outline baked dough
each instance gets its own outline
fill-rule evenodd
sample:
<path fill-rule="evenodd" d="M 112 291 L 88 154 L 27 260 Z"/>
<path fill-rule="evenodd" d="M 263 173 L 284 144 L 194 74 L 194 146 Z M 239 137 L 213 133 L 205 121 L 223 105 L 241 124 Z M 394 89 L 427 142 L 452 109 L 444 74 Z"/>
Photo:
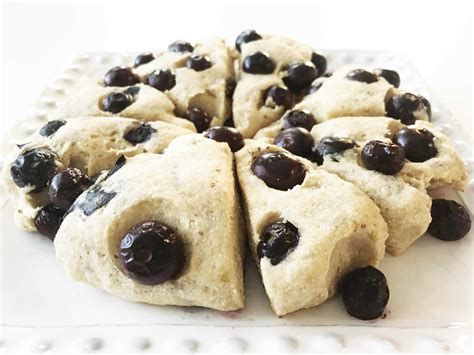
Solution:
<path fill-rule="evenodd" d="M 57 259 L 66 272 L 75 280 L 90 284 L 127 300 L 162 305 L 201 306 L 227 311 L 243 308 L 243 250 L 244 242 L 238 197 L 234 181 L 233 156 L 228 146 L 203 137 L 197 133 L 175 139 L 163 154 L 143 154 L 127 159 L 125 165 L 104 181 L 99 178 L 98 183 L 102 190 L 115 195 L 107 204 L 87 216 L 78 208 L 73 209 L 65 218 L 55 238 L 55 246 Z M 122 235 L 132 226 L 144 220 L 157 220 L 168 225 L 184 239 L 186 258 L 185 269 L 179 278 L 154 286 L 147 286 L 135 282 L 120 271 L 116 257 Z M 76 204 L 83 202 L 87 195 L 86 191 L 76 200 Z"/>
<path fill-rule="evenodd" d="M 384 255 L 387 227 L 377 207 L 366 194 L 353 185 L 322 169 L 313 167 L 308 160 L 300 159 L 307 169 L 306 176 L 302 184 L 298 185 L 287 191 L 281 191 L 270 188 L 252 172 L 251 167 L 254 158 L 262 152 L 279 151 L 283 149 L 266 143 L 247 139 L 246 144 L 239 152 L 235 153 L 238 177 L 243 196 L 247 220 L 249 241 L 252 253 L 258 264 L 264 285 L 273 309 L 277 315 L 283 315 L 301 309 L 318 305 L 334 294 L 339 278 L 349 270 L 368 265 L 377 265 Z M 256 250 L 262 232 L 267 225 L 279 218 L 285 218 L 298 228 L 300 236 L 298 245 L 283 261 L 273 266 L 268 258 L 262 258 L 259 263 Z"/>
<path fill-rule="evenodd" d="M 48 137 L 41 136 L 38 132 L 27 138 L 20 148 L 15 150 L 9 158 L 3 169 L 3 179 L 9 193 L 14 210 L 14 219 L 17 226 L 21 229 L 29 231 L 35 231 L 34 219 L 40 208 L 49 202 L 46 189 L 37 193 L 31 192 L 31 187 L 20 188 L 14 183 L 10 171 L 11 163 L 22 153 L 37 148 L 44 148 L 50 150 L 55 156 L 55 164 L 60 171 L 68 167 L 77 168 L 88 175 L 92 176 L 104 170 L 110 169 L 121 155 L 129 157 L 146 152 L 159 153 L 163 151 L 173 139 L 179 136 L 194 133 L 189 130 L 163 122 L 157 121 L 147 123 L 156 131 L 151 134 L 150 139 L 142 143 L 134 144 L 124 139 L 124 134 L 141 126 L 143 122 L 137 120 L 118 117 L 83 117 L 69 120 L 52 135 Z"/>

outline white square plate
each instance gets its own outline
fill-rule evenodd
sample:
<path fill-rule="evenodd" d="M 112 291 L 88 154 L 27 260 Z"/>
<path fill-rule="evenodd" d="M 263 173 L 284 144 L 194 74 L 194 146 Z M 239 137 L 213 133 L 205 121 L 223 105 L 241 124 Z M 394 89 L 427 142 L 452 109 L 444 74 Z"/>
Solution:
<path fill-rule="evenodd" d="M 443 242 L 427 235 L 420 239 L 401 257 L 387 256 L 380 265 L 388 280 L 391 293 L 387 318 L 369 322 L 357 320 L 347 314 L 338 295 L 320 306 L 279 318 L 272 313 L 254 264 L 248 256 L 246 268 L 246 304 L 244 310 L 237 312 L 221 312 L 199 308 L 162 307 L 128 302 L 107 294 L 102 291 L 71 281 L 55 262 L 53 243 L 38 234 L 21 232 L 14 226 L 11 207 L 2 191 L 1 224 L 1 322 L 0 351 L 15 352 L 31 351 L 72 352 L 90 351 L 111 352 L 308 352 L 370 351 L 383 352 L 409 351 L 444 352 L 472 351 L 472 233 L 458 242 Z M 472 143 L 448 111 L 444 110 L 405 58 L 386 52 L 362 51 L 326 51 L 330 71 L 345 64 L 356 64 L 365 67 L 383 67 L 396 69 L 401 75 L 403 88 L 426 96 L 433 105 L 433 123 L 451 138 L 461 154 L 470 173 L 473 169 Z M 92 53 L 79 56 L 63 75 L 43 92 L 37 104 L 18 125 L 4 149 L 18 138 L 27 135 L 37 129 L 47 120 L 47 115 L 80 79 L 100 75 L 113 66 L 129 64 L 137 53 Z M 435 196 L 463 200 L 473 211 L 474 180 L 470 180 L 467 191 L 460 195 L 446 189 L 431 192 Z"/>

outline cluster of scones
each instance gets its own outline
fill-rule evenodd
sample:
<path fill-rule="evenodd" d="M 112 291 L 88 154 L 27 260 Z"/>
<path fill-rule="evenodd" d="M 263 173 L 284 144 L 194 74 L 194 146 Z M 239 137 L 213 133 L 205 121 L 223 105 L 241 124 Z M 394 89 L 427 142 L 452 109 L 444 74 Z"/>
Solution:
<path fill-rule="evenodd" d="M 327 74 L 327 58 L 295 40 L 248 30 L 238 35 L 234 48 L 229 48 L 222 39 L 213 39 L 195 43 L 175 41 L 164 52 L 140 54 L 130 67 L 113 67 L 101 78 L 83 80 L 68 92 L 42 128 L 19 144 L 2 174 L 14 208 L 15 223 L 23 230 L 36 231 L 53 239 L 58 262 L 73 279 L 84 282 L 128 300 L 161 305 L 200 306 L 226 311 L 244 308 L 243 266 L 246 236 L 274 312 L 279 316 L 320 304 L 339 291 L 348 313 L 365 320 L 381 316 L 390 294 L 385 277 L 376 267 L 386 252 L 398 256 L 427 231 L 442 240 L 458 240 L 468 233 L 471 221 L 468 211 L 454 201 L 430 199 L 427 190 L 447 186 L 463 191 L 467 178 L 463 162 L 447 137 L 430 124 L 431 106 L 426 98 L 399 89 L 400 77 L 394 70 L 344 67 Z"/>

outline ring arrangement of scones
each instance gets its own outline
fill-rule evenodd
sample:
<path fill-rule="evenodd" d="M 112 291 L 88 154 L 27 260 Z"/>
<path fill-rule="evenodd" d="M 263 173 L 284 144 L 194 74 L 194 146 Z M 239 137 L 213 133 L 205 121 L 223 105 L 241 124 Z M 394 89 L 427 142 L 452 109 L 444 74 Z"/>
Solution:
<path fill-rule="evenodd" d="M 470 211 L 453 200 L 431 199 L 428 193 L 431 189 L 448 186 L 461 192 L 468 178 L 463 162 L 447 137 L 430 124 L 431 108 L 428 99 L 401 89 L 399 73 L 385 68 L 343 67 L 329 73 L 325 56 L 292 39 L 246 30 L 239 35 L 231 48 L 221 38 L 194 43 L 175 41 L 163 52 L 141 54 L 128 67 L 113 67 L 101 77 L 84 80 L 70 90 L 42 128 L 18 144 L 1 173 L 14 209 L 15 222 L 21 230 L 38 232 L 53 240 L 58 263 L 72 278 L 131 301 L 161 305 L 200 306 L 230 312 L 244 308 L 244 258 L 248 244 L 274 312 L 279 316 L 318 305 L 339 292 L 348 314 L 366 320 L 382 317 L 390 295 L 387 279 L 377 266 L 387 252 L 398 257 L 425 233 L 447 242 L 464 238 L 471 228 Z"/>

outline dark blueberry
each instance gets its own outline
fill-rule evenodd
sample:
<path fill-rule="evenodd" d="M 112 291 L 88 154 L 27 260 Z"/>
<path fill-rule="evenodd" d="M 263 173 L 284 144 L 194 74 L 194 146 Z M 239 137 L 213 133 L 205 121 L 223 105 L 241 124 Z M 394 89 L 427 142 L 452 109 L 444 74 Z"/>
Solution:
<path fill-rule="evenodd" d="M 144 53 L 139 55 L 135 58 L 134 65 L 136 67 L 148 63 L 152 61 L 156 58 L 154 54 L 152 53 Z"/>
<path fill-rule="evenodd" d="M 104 181 L 107 179 L 124 166 L 126 162 L 126 159 L 124 155 L 121 155 L 117 160 L 115 163 L 115 164 L 107 173 L 104 179 Z M 93 180 L 95 181 L 97 178 Z"/>
<path fill-rule="evenodd" d="M 62 222 L 64 211 L 52 204 L 50 204 L 41 208 L 35 217 L 34 223 L 39 233 L 47 237 L 52 240 L 54 240 L 56 234 Z"/>
<path fill-rule="evenodd" d="M 314 143 L 314 140 L 309 131 L 303 128 L 299 127 L 294 127 L 281 131 L 275 139 L 274 144 L 283 148 L 296 155 L 303 157 L 307 157 L 311 153 L 311 149 Z"/>
<path fill-rule="evenodd" d="M 234 127 L 235 129 L 235 125 L 233 119 L 232 113 L 230 113 L 229 117 L 225 120 L 224 125 L 224 126 L 229 127 Z"/>
<path fill-rule="evenodd" d="M 129 106 L 134 102 L 134 98 L 131 94 L 123 92 L 113 92 L 106 96 L 102 101 L 102 106 L 104 111 L 110 112 L 115 114 L 119 113 Z"/>
<path fill-rule="evenodd" d="M 275 69 L 275 63 L 271 60 L 269 56 L 261 52 L 256 52 L 244 58 L 242 65 L 243 72 L 254 74 L 271 74 Z"/>
<path fill-rule="evenodd" d="M 282 129 L 286 129 L 294 127 L 298 127 L 305 128 L 309 132 L 316 123 L 314 116 L 310 112 L 298 110 L 294 110 L 289 112 L 283 117 L 282 122 Z"/>
<path fill-rule="evenodd" d="M 235 44 L 236 49 L 240 52 L 241 50 L 241 46 L 243 43 L 247 43 L 249 42 L 258 40 L 263 38 L 254 30 L 246 30 L 242 32 L 241 32 L 236 39 Z"/>
<path fill-rule="evenodd" d="M 188 59 L 185 66 L 196 71 L 203 71 L 210 68 L 213 65 L 207 56 L 199 55 L 193 55 Z"/>
<path fill-rule="evenodd" d="M 152 73 L 148 76 L 146 80 L 146 84 L 151 86 L 161 91 L 171 90 L 176 84 L 176 78 L 174 73 L 170 70 L 157 70 Z"/>
<path fill-rule="evenodd" d="M 306 95 L 308 95 L 312 94 L 316 92 L 320 89 L 323 84 L 323 82 L 319 81 L 315 81 L 307 90 Z"/>
<path fill-rule="evenodd" d="M 46 187 L 49 180 L 55 173 L 55 169 L 54 156 L 52 152 L 48 150 L 40 148 L 36 148 L 25 152 L 18 156 L 11 166 L 11 175 L 15 184 L 19 187 L 31 186 L 34 187 L 33 192 L 37 192 Z"/>
<path fill-rule="evenodd" d="M 38 133 L 42 136 L 50 137 L 51 136 L 60 128 L 67 123 L 63 120 L 53 120 L 48 122 L 43 126 L 41 128 Z"/>
<path fill-rule="evenodd" d="M 124 93 L 132 95 L 132 96 L 135 102 L 136 97 L 140 91 L 140 86 L 132 86 L 123 91 Z"/>
<path fill-rule="evenodd" d="M 79 169 L 73 168 L 69 168 L 64 171 L 57 173 L 50 181 L 48 194 L 51 202 L 66 212 L 78 197 L 81 194 L 93 184 L 93 181 L 86 175 L 82 173 Z"/>
<path fill-rule="evenodd" d="M 265 97 L 264 101 L 266 106 L 272 107 L 277 106 L 281 106 L 288 109 L 293 105 L 293 98 L 291 93 L 286 89 L 280 86 L 272 85 L 265 91 L 264 96 Z"/>
<path fill-rule="evenodd" d="M 463 206 L 452 200 L 438 199 L 434 199 L 432 202 L 431 212 L 432 220 L 427 231 L 433 236 L 444 241 L 454 241 L 465 237 L 471 228 L 471 218 L 468 210 Z"/>
<path fill-rule="evenodd" d="M 121 87 L 134 85 L 140 83 L 140 78 L 131 67 L 114 67 L 107 72 L 104 78 L 104 82 L 105 86 L 116 86 Z"/>
<path fill-rule="evenodd" d="M 393 142 L 398 145 L 403 149 L 405 156 L 409 161 L 416 162 L 423 162 L 437 155 L 437 149 L 434 143 L 434 135 L 426 129 L 410 128 L 405 127 L 398 131 L 393 138 Z"/>
<path fill-rule="evenodd" d="M 386 69 L 379 68 L 374 70 L 374 74 L 378 76 L 379 77 L 383 77 L 385 80 L 396 88 L 400 87 L 400 78 L 399 74 L 395 71 Z"/>
<path fill-rule="evenodd" d="M 429 101 L 424 97 L 422 96 L 418 96 L 420 100 L 421 100 L 425 107 L 425 109 L 427 113 L 429 120 L 431 120 L 432 112 L 431 105 Z"/>
<path fill-rule="evenodd" d="M 251 168 L 254 174 L 265 183 L 268 187 L 284 191 L 288 190 L 303 182 L 306 174 L 306 170 L 303 164 L 297 159 L 283 152 L 270 152 L 259 155 L 254 161 Z"/>
<path fill-rule="evenodd" d="M 87 216 L 89 216 L 97 210 L 106 205 L 116 196 L 116 192 L 107 192 L 103 190 L 101 185 L 98 184 L 86 192 L 84 198 L 81 197 L 80 201 L 75 203 L 71 208 L 78 208 Z"/>
<path fill-rule="evenodd" d="M 233 153 L 239 150 L 244 146 L 243 138 L 240 132 L 236 129 L 231 127 L 221 126 L 215 126 L 210 128 L 203 132 L 203 135 L 208 138 L 220 142 L 227 142 Z"/>
<path fill-rule="evenodd" d="M 279 219 L 266 227 L 261 236 L 257 249 L 257 254 L 260 259 L 265 257 L 269 258 L 272 265 L 277 265 L 292 251 L 297 247 L 300 238 L 298 230 L 292 223 L 284 219 Z"/>
<path fill-rule="evenodd" d="M 186 119 L 194 123 L 195 126 L 198 133 L 201 133 L 208 129 L 210 125 L 212 118 L 203 110 L 199 108 L 192 108 L 187 110 L 186 115 Z"/>
<path fill-rule="evenodd" d="M 401 170 L 405 163 L 405 156 L 402 148 L 395 144 L 375 140 L 367 142 L 364 147 L 361 154 L 362 161 L 367 169 L 371 170 L 375 170 L 387 175 L 391 175 L 395 174 Z"/>
<path fill-rule="evenodd" d="M 370 84 L 378 81 L 378 77 L 373 73 L 367 71 L 363 69 L 355 69 L 346 74 L 346 79 L 354 81 L 362 82 Z"/>
<path fill-rule="evenodd" d="M 168 51 L 173 52 L 181 53 L 186 52 L 193 52 L 194 48 L 189 42 L 177 40 L 178 41 L 175 41 L 168 46 Z"/>
<path fill-rule="evenodd" d="M 144 221 L 136 224 L 124 234 L 120 242 L 119 259 L 123 272 L 130 278 L 141 284 L 153 286 L 178 278 L 184 267 L 186 261 L 184 244 L 180 236 L 175 233 L 170 227 L 160 222 L 159 221 Z"/>
<path fill-rule="evenodd" d="M 341 153 L 348 149 L 354 148 L 356 145 L 356 143 L 350 139 L 333 137 L 325 137 L 320 140 L 318 144 L 313 147 L 312 152 L 310 156 L 310 160 L 317 163 L 318 165 L 322 165 L 324 161 L 324 156 L 334 154 Z"/>
<path fill-rule="evenodd" d="M 311 62 L 313 63 L 317 70 L 317 76 L 319 77 L 323 75 L 326 72 L 327 68 L 327 61 L 325 57 L 320 54 L 313 52 L 311 58 Z"/>
<path fill-rule="evenodd" d="M 231 99 L 235 90 L 237 84 L 236 84 L 235 80 L 231 79 L 227 79 L 226 81 L 225 94 L 226 98 Z"/>
<path fill-rule="evenodd" d="M 321 76 L 327 78 L 328 78 L 332 76 L 334 74 L 332 72 L 328 72 L 323 75 Z"/>
<path fill-rule="evenodd" d="M 383 315 L 384 311 L 389 299 L 390 294 L 386 278 L 382 272 L 371 266 L 368 266 L 351 271 L 344 276 L 337 287 L 342 297 L 343 302 L 347 312 L 354 317 L 363 320 L 370 320 L 375 319 Z"/>
<path fill-rule="evenodd" d="M 124 139 L 133 144 L 143 143 L 149 140 L 150 139 L 152 134 L 158 131 L 147 123 L 144 123 L 140 126 L 132 129 L 125 133 L 123 137 Z"/>
<path fill-rule="evenodd" d="M 285 77 L 283 77 L 283 81 L 292 93 L 296 94 L 300 94 L 311 85 L 312 82 L 318 77 L 318 73 L 316 67 L 311 63 L 297 63 L 290 66 L 287 71 Z"/>
<path fill-rule="evenodd" d="M 425 106 L 419 97 L 413 94 L 409 93 L 404 93 L 402 94 L 396 94 L 391 97 L 386 103 L 385 107 L 387 112 L 387 116 L 393 118 L 401 120 L 401 122 L 407 125 L 414 124 L 417 119 L 416 113 L 424 113 L 428 114 L 427 110 Z"/>

